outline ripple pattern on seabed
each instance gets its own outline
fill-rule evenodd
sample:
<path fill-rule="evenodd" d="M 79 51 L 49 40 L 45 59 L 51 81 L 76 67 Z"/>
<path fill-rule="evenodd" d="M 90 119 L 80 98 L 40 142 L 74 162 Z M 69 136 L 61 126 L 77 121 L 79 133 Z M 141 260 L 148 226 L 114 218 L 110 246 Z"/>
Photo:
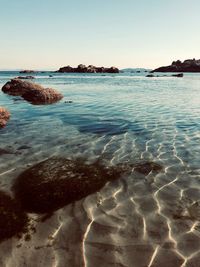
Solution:
<path fill-rule="evenodd" d="M 0 148 L 11 152 L 1 156 L 0 167 L 0 187 L 8 192 L 17 175 L 28 166 L 51 156 L 82 157 L 90 162 L 99 159 L 106 165 L 116 165 L 120 163 L 151 161 L 157 162 L 164 167 L 163 171 L 156 173 L 151 172 L 146 176 L 132 169 L 131 174 L 122 176 L 119 180 L 109 183 L 99 192 L 59 210 L 44 222 L 38 221 L 38 215 L 30 214 L 31 222 L 36 229 L 29 240 L 13 238 L 0 244 L 0 266 L 52 266 L 62 267 L 66 266 L 105 267 L 113 266 L 126 267 L 171 267 L 178 266 L 185 267 L 200 266 L 200 170 L 199 166 L 200 150 L 200 91 L 198 87 L 200 76 L 189 74 L 182 79 L 170 78 L 147 79 L 143 76 L 127 75 L 123 74 L 107 76 L 93 75 L 56 75 L 51 80 L 47 74 L 37 77 L 36 82 L 56 88 L 64 94 L 65 99 L 54 106 L 33 106 L 18 99 L 0 94 L 1 103 L 11 111 L 12 117 L 7 127 L 0 132 Z M 0 75 L 0 84 L 3 85 L 13 74 Z M 71 105 L 63 102 L 70 99 L 74 101 Z"/>

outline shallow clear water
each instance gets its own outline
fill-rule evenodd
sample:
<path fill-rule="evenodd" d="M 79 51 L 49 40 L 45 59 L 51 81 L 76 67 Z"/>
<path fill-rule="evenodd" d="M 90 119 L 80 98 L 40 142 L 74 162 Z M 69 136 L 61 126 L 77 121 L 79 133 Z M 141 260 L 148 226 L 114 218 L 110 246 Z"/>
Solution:
<path fill-rule="evenodd" d="M 185 74 L 183 78 L 164 77 L 160 78 L 146 78 L 144 74 L 133 74 L 125 73 L 109 75 L 93 74 L 54 74 L 51 79 L 48 73 L 39 73 L 34 81 L 46 87 L 51 87 L 60 91 L 65 96 L 62 101 L 54 105 L 34 106 L 18 98 L 0 93 L 0 105 L 8 108 L 12 116 L 6 128 L 0 131 L 0 149 L 10 149 L 13 154 L 2 155 L 0 162 L 0 184 L 2 189 L 9 191 L 13 181 L 21 171 L 29 166 L 53 155 L 64 156 L 71 158 L 81 157 L 90 162 L 99 159 L 106 165 L 114 165 L 127 162 L 133 163 L 147 161 L 157 162 L 164 167 L 164 171 L 157 174 L 150 173 L 148 177 L 133 171 L 131 175 L 109 183 L 99 192 L 58 211 L 44 223 L 36 223 L 36 231 L 29 242 L 13 239 L 0 244 L 0 265 L 5 266 L 122 266 L 135 267 L 154 266 L 200 266 L 200 188 L 200 74 Z M 18 73 L 0 72 L 0 88 L 10 79 L 19 75 Z M 25 149 L 19 148 L 26 145 Z"/>

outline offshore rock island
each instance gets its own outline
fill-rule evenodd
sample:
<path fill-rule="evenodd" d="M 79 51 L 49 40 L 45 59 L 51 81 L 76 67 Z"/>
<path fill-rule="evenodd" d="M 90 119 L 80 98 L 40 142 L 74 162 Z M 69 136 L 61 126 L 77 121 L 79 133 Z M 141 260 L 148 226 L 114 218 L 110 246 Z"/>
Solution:
<path fill-rule="evenodd" d="M 200 58 L 199 60 L 193 59 L 188 59 L 182 62 L 180 60 L 174 61 L 173 61 L 171 65 L 167 66 L 160 67 L 152 71 L 152 73 L 155 72 L 200 72 Z"/>
<path fill-rule="evenodd" d="M 86 66 L 82 64 L 81 64 L 76 68 L 74 68 L 70 66 L 61 67 L 58 71 L 55 72 L 64 73 L 119 73 L 119 69 L 113 66 L 109 68 L 101 67 L 97 67 L 92 65 Z"/>

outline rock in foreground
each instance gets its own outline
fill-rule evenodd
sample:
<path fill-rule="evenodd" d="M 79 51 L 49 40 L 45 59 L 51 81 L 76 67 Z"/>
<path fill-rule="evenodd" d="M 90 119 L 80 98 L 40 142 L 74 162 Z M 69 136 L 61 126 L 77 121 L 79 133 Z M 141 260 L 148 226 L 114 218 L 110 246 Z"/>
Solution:
<path fill-rule="evenodd" d="M 43 90 L 45 89 L 41 86 L 37 84 L 27 81 L 23 81 L 17 78 L 13 79 L 10 79 L 12 80 L 8 82 L 2 87 L 2 91 L 7 94 L 14 96 L 21 96 L 30 90 Z"/>
<path fill-rule="evenodd" d="M 22 97 L 33 104 L 49 104 L 54 103 L 62 99 L 63 98 L 62 94 L 61 94 L 55 90 L 50 88 L 44 89 L 41 85 L 28 81 L 23 81 L 19 79 L 12 79 L 12 80 L 8 82 L 2 87 L 2 91 L 10 95 L 16 96 L 20 96 Z"/>
<path fill-rule="evenodd" d="M 92 65 L 86 66 L 82 64 L 81 64 L 76 68 L 74 68 L 70 66 L 63 67 L 58 70 L 57 72 L 64 73 L 119 73 L 119 69 L 115 67 L 106 68 L 104 67 L 97 67 Z"/>
<path fill-rule="evenodd" d="M 46 88 L 48 89 L 38 90 L 32 89 L 28 91 L 24 94 L 22 96 L 23 98 L 31 103 L 36 105 L 45 104 L 50 104 L 55 103 L 62 99 L 63 98 L 62 94 L 59 93 L 55 90 L 50 88 Z"/>
<path fill-rule="evenodd" d="M 107 181 L 113 180 L 119 178 L 121 172 L 113 168 L 106 168 L 96 163 L 88 165 L 83 163 L 82 161 L 74 160 L 70 160 L 62 158 L 51 158 L 33 166 L 22 173 L 17 179 L 13 187 L 16 198 L 22 203 L 23 207 L 26 211 L 38 213 L 49 213 L 62 207 L 96 192 L 104 186 Z"/>
<path fill-rule="evenodd" d="M 28 221 L 27 215 L 23 212 L 19 204 L 8 195 L 0 190 L 0 242 L 9 238 L 20 234 L 26 231 L 26 229 Z"/>
<path fill-rule="evenodd" d="M 10 117 L 10 113 L 5 109 L 6 108 L 0 107 L 0 128 L 1 128 L 5 127 Z"/>
<path fill-rule="evenodd" d="M 190 59 L 189 59 L 182 62 L 179 60 L 172 62 L 173 63 L 169 66 L 166 66 L 158 68 L 152 71 L 153 72 L 200 72 L 200 60 Z"/>

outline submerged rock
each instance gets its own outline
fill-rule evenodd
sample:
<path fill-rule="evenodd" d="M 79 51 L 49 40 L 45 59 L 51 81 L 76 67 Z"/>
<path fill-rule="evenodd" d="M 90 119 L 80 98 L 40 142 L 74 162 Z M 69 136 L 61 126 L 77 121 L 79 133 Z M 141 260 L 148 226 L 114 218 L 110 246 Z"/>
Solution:
<path fill-rule="evenodd" d="M 194 219 L 200 221 L 200 201 L 197 201 L 195 202 L 189 206 L 188 207 L 187 209 L 189 214 L 193 220 Z"/>
<path fill-rule="evenodd" d="M 15 154 L 15 153 L 9 150 L 0 148 L 0 156 L 5 155 L 11 154 Z"/>
<path fill-rule="evenodd" d="M 121 171 L 113 168 L 107 168 L 102 166 L 98 163 L 95 163 L 88 165 L 79 160 L 72 160 L 61 158 L 52 158 L 37 164 L 23 172 L 16 180 L 13 188 L 16 198 L 22 203 L 23 207 L 26 211 L 38 213 L 49 213 L 62 207 L 68 204 L 78 200 L 98 191 L 100 189 L 105 185 L 107 181 L 113 180 L 119 178 Z"/>
<path fill-rule="evenodd" d="M 5 127 L 10 117 L 10 114 L 8 110 L 2 107 L 0 107 L 0 128 L 1 128 Z"/>
<path fill-rule="evenodd" d="M 21 80 L 26 79 L 35 79 L 35 77 L 33 76 L 19 76 L 14 79 L 23 79 Z"/>
<path fill-rule="evenodd" d="M 162 171 L 163 167 L 160 165 L 154 162 L 145 162 L 143 163 L 139 163 L 135 165 L 134 166 L 134 170 L 145 175 L 147 175 L 151 172 L 157 172 Z"/>
<path fill-rule="evenodd" d="M 2 91 L 10 95 L 23 97 L 24 99 L 34 104 L 49 104 L 54 103 L 62 99 L 63 98 L 62 94 L 61 94 L 55 90 L 50 88 L 44 89 L 41 85 L 28 81 L 23 81 L 19 79 L 12 79 L 12 80 L 8 82 L 2 87 Z"/>
<path fill-rule="evenodd" d="M 0 190 L 0 242 L 9 238 L 20 234 L 26 231 L 28 222 L 28 218 L 27 216 L 21 208 L 21 207 L 17 202 L 4 192 Z"/>
<path fill-rule="evenodd" d="M 19 149 L 16 150 L 21 150 L 30 149 L 31 147 L 27 145 L 23 145 L 17 148 Z"/>
<path fill-rule="evenodd" d="M 129 174 L 133 172 L 133 170 L 146 176 L 147 175 L 151 172 L 161 172 L 163 169 L 163 167 L 157 163 L 149 161 L 150 162 L 146 161 L 145 162 L 131 163 L 120 163 L 114 167 L 118 169 L 118 171 L 119 171 L 124 174 Z"/>

